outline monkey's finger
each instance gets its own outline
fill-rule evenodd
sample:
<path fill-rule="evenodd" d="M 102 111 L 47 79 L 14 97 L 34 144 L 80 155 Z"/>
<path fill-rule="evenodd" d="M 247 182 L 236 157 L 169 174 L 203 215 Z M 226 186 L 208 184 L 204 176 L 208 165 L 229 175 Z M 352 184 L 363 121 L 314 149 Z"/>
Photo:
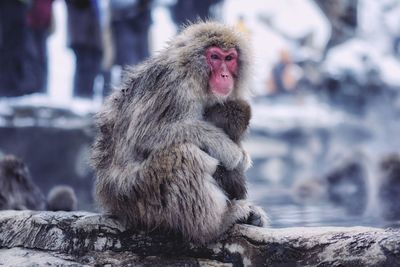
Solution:
<path fill-rule="evenodd" d="M 252 211 L 249 216 L 247 222 L 247 224 L 253 225 L 255 226 L 262 227 L 263 225 L 261 218 L 261 215 Z"/>

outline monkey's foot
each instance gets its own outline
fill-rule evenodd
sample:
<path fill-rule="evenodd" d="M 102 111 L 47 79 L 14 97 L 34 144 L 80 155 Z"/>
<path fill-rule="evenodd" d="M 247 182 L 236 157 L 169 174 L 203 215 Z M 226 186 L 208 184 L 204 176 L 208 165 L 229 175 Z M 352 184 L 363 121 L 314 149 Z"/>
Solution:
<path fill-rule="evenodd" d="M 251 206 L 251 211 L 248 217 L 244 220 L 239 221 L 238 223 L 252 225 L 260 227 L 266 227 L 269 225 L 269 221 L 268 217 L 263 209 L 257 206 Z"/>
<path fill-rule="evenodd" d="M 261 215 L 252 211 L 247 219 L 246 225 L 247 224 L 253 225 L 255 226 L 262 227 L 263 225 L 261 217 Z"/>

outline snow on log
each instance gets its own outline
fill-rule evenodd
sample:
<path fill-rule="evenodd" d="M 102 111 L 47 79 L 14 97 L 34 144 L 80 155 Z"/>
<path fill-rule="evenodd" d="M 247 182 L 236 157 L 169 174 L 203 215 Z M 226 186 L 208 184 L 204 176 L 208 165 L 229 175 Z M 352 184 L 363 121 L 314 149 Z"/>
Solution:
<path fill-rule="evenodd" d="M 127 229 L 110 216 L 84 212 L 49 212 L 27 211 L 0 211 L 0 266 L 159 266 L 400 266 L 400 229 L 385 229 L 361 227 L 320 227 L 271 229 L 236 224 L 219 242 L 204 247 L 200 247 L 185 242 L 178 237 L 159 233 L 146 234 L 134 229 Z"/>

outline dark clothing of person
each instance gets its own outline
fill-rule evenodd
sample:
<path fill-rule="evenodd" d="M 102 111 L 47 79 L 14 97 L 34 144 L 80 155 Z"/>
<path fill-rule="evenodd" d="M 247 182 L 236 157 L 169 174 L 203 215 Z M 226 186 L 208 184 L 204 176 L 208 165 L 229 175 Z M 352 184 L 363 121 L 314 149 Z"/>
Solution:
<path fill-rule="evenodd" d="M 27 22 L 29 26 L 33 29 L 49 29 L 51 25 L 52 19 L 52 6 L 53 0 L 32 0 L 32 3 L 27 16 Z"/>
<path fill-rule="evenodd" d="M 93 88 L 94 80 L 99 73 L 101 67 L 102 47 L 102 43 L 99 16 L 98 4 L 96 0 L 66 0 L 68 15 L 68 46 L 74 51 L 76 58 L 76 66 L 74 80 L 74 95 L 76 96 L 89 98 L 93 96 Z"/>
<path fill-rule="evenodd" d="M 82 45 L 76 45 L 72 48 L 76 56 L 76 66 L 74 80 L 74 94 L 77 96 L 87 98 L 92 98 L 93 94 L 94 81 L 97 75 L 100 74 L 101 68 L 101 64 L 102 54 L 100 50 L 93 49 L 90 47 Z"/>
<path fill-rule="evenodd" d="M 36 88 L 29 82 L 29 76 L 32 70 L 27 59 L 27 38 L 28 40 L 26 17 L 29 6 L 21 1 L 11 0 L 2 0 L 0 3 L 0 96 L 19 96 L 35 92 Z"/>
<path fill-rule="evenodd" d="M 198 18 L 203 20 L 208 19 L 212 19 L 210 11 L 210 7 L 215 4 L 221 2 L 221 0 L 177 0 L 176 4 L 171 7 L 171 15 L 172 19 L 176 25 L 180 26 L 183 24 L 190 22 L 195 22 Z"/>
<path fill-rule="evenodd" d="M 29 57 L 28 58 L 31 62 L 34 79 L 32 81 L 37 89 L 37 92 L 47 92 L 48 63 L 47 40 L 50 32 L 52 17 L 52 6 L 53 0 L 33 0 L 27 16 L 28 30 L 28 42 L 29 46 L 28 53 Z"/>
<path fill-rule="evenodd" d="M 98 4 L 96 0 L 66 0 L 68 14 L 67 27 L 67 38 L 68 46 L 72 48 L 77 45 L 82 45 L 87 46 L 100 51 L 102 50 L 102 43 L 99 17 Z"/>
<path fill-rule="evenodd" d="M 47 90 L 48 66 L 47 40 L 48 36 L 48 30 L 42 29 L 28 29 L 27 43 L 28 43 L 26 60 L 29 62 L 30 70 L 30 76 L 29 83 L 35 88 L 35 92 L 45 93 Z"/>
<path fill-rule="evenodd" d="M 283 76 L 285 71 L 288 66 L 288 64 L 283 62 L 279 62 L 273 67 L 272 71 L 273 79 L 275 86 L 276 89 L 276 93 L 283 93 L 288 91 L 288 89 L 284 84 L 283 80 Z"/>
<path fill-rule="evenodd" d="M 149 28 L 152 22 L 151 15 L 151 1 L 147 0 L 142 0 L 134 1 L 130 0 L 126 1 L 114 0 L 110 0 L 111 18 L 111 23 L 115 53 L 114 64 L 122 66 L 136 64 L 145 59 L 149 56 L 149 45 L 148 36 Z"/>
<path fill-rule="evenodd" d="M 103 69 L 101 72 L 101 74 L 103 78 L 103 87 L 102 94 L 103 98 L 109 96 L 112 91 L 111 80 L 111 72 L 112 71 Z"/>
<path fill-rule="evenodd" d="M 121 66 L 130 65 L 134 65 L 149 57 L 148 26 L 141 27 L 135 22 L 141 19 L 139 18 L 131 18 L 131 19 L 115 21 L 112 22 L 113 34 L 115 53 L 114 63 Z"/>

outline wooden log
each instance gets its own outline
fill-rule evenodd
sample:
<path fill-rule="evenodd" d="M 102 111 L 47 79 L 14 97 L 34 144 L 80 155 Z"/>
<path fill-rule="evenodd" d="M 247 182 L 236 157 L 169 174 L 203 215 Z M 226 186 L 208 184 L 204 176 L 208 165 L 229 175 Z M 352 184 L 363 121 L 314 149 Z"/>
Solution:
<path fill-rule="evenodd" d="M 112 217 L 99 214 L 82 212 L 0 211 L 0 266 L 41 266 L 47 264 L 51 266 L 400 266 L 400 229 L 386 229 L 363 227 L 318 227 L 272 229 L 241 225 L 236 225 L 216 243 L 201 247 L 185 242 L 178 237 L 159 233 L 148 234 L 134 229 L 127 229 Z"/>

